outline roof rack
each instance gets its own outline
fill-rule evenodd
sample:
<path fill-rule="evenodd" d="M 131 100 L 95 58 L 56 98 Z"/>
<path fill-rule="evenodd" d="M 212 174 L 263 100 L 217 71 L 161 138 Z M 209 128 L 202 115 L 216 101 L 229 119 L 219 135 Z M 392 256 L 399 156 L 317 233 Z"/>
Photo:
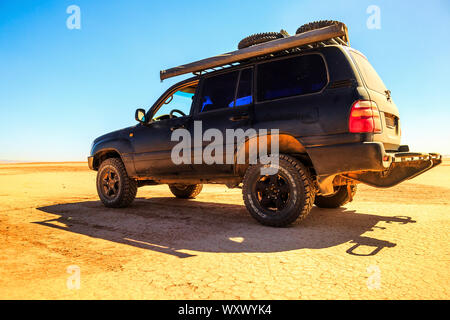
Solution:
<path fill-rule="evenodd" d="M 267 42 L 231 52 L 208 58 L 169 69 L 160 71 L 160 81 L 183 74 L 192 73 L 199 75 L 205 72 L 215 71 L 237 65 L 251 58 L 268 56 L 274 53 L 295 49 L 294 51 L 300 51 L 306 49 L 333 44 L 349 46 L 348 37 L 348 30 L 344 23 L 339 23 L 322 28 L 309 31 L 288 37 Z"/>

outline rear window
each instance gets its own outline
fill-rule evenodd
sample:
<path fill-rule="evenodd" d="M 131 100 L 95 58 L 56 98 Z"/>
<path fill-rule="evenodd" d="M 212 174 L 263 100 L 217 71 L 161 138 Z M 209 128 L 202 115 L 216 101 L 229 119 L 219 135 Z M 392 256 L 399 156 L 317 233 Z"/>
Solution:
<path fill-rule="evenodd" d="M 263 101 L 293 96 L 313 93 L 321 91 L 326 85 L 328 80 L 326 67 L 323 58 L 317 54 L 309 54 L 292 58 L 284 59 L 266 63 L 259 65 L 257 75 L 258 101 Z"/>
<path fill-rule="evenodd" d="M 387 90 L 385 85 L 376 71 L 366 58 L 357 52 L 351 51 L 352 56 L 356 62 L 365 83 L 366 83 L 367 87 L 373 90 L 378 92 L 383 93 Z"/>

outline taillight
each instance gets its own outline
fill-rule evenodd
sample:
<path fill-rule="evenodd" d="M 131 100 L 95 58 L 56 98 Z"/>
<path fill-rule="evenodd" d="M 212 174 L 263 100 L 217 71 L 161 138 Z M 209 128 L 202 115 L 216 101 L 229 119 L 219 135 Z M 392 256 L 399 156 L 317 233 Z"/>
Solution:
<path fill-rule="evenodd" d="M 349 119 L 349 131 L 354 133 L 358 133 L 367 132 L 377 133 L 381 132 L 381 125 L 380 114 L 377 106 L 375 102 L 367 100 L 357 100 L 352 106 Z"/>

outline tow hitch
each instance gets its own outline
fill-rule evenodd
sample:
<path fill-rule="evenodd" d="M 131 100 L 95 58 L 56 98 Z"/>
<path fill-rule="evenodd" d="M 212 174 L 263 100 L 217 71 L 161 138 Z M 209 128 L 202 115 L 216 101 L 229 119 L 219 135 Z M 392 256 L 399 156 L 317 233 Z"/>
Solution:
<path fill-rule="evenodd" d="M 394 154 L 387 153 L 391 160 L 391 164 L 387 170 L 381 171 L 369 171 L 358 173 L 348 173 L 343 175 L 344 177 L 376 187 L 382 188 L 386 188 L 394 186 L 404 181 L 415 177 L 442 163 L 442 157 L 440 154 L 432 153 L 399 152 Z"/>

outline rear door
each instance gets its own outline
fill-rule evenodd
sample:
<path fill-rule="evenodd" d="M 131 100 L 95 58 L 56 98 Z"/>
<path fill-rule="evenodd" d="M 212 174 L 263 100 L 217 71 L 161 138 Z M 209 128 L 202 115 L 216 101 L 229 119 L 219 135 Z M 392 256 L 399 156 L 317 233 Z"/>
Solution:
<path fill-rule="evenodd" d="M 357 67 L 367 89 L 371 100 L 376 103 L 380 112 L 382 127 L 382 132 L 379 134 L 374 134 L 374 141 L 378 141 L 383 143 L 386 150 L 397 150 L 400 143 L 401 135 L 399 113 L 397 107 L 390 96 L 390 92 L 386 87 L 379 75 L 363 54 L 353 49 L 349 49 L 350 53 Z"/>

